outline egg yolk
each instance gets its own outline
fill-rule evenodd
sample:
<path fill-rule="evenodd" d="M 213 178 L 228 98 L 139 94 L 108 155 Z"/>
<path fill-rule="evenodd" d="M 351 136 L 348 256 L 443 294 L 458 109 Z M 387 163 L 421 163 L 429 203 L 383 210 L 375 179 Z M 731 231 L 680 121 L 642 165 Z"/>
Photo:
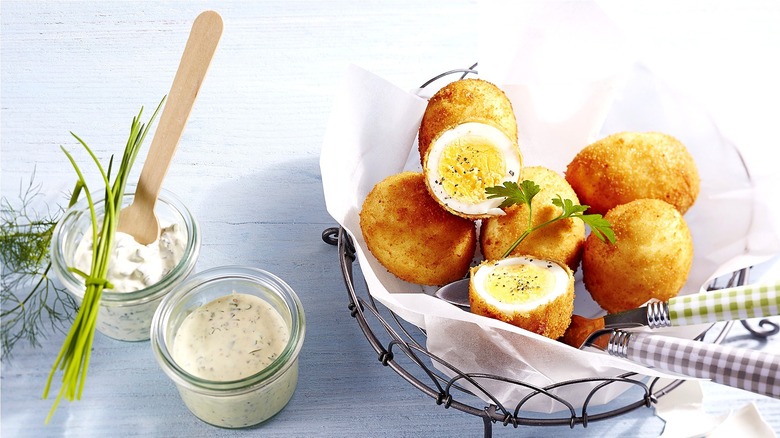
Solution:
<path fill-rule="evenodd" d="M 481 137 L 472 135 L 461 137 L 445 146 L 438 164 L 441 185 L 448 196 L 464 203 L 477 203 L 486 200 L 485 188 L 500 185 L 506 174 L 506 164 L 501 150 L 492 143 Z"/>
<path fill-rule="evenodd" d="M 555 287 L 555 275 L 548 270 L 538 266 L 525 264 L 514 265 L 496 266 L 488 275 L 484 283 L 485 291 L 501 302 L 512 303 L 531 301 L 543 297 Z"/>

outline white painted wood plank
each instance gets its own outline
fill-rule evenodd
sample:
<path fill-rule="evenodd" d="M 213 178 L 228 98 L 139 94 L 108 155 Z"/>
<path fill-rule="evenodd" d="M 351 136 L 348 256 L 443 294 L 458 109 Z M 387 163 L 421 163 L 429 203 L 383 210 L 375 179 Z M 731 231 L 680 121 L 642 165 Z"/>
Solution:
<path fill-rule="evenodd" d="M 68 131 L 81 135 L 103 160 L 121 150 L 131 118 L 143 104 L 149 113 L 170 87 L 193 18 L 204 8 L 217 8 L 225 22 L 225 32 L 164 185 L 192 207 L 203 228 L 203 247 L 196 270 L 227 264 L 245 264 L 269 270 L 283 277 L 299 293 L 308 317 L 307 337 L 302 351 L 300 383 L 291 404 L 269 423 L 247 432 L 218 429 L 200 422 L 185 409 L 174 387 L 157 366 L 147 342 L 124 343 L 97 336 L 83 401 L 62 405 L 49 426 L 42 425 L 52 400 L 40 400 L 44 382 L 63 335 L 52 334 L 40 349 L 18 346 L 12 359 L 1 364 L 0 420 L 2 436 L 316 436 L 480 436 L 483 427 L 480 419 L 438 405 L 380 363 L 347 309 L 347 299 L 334 248 L 320 241 L 320 232 L 334 223 L 325 210 L 319 168 L 319 151 L 336 87 L 348 63 L 355 63 L 410 89 L 436 73 L 475 62 L 477 42 L 469 33 L 477 14 L 476 1 L 254 1 L 188 2 L 184 1 L 34 2 L 4 0 L 0 6 L 0 124 L 0 187 L 3 196 L 14 197 L 20 182 L 36 170 L 36 180 L 52 193 L 69 189 L 75 177 L 58 146 L 77 152 L 93 180 L 96 175 Z M 578 427 L 520 428 L 494 426 L 496 436 L 659 436 L 663 426 L 648 408 L 615 419 Z M 718 411 L 753 400 L 776 429 L 780 428 L 779 402 L 713 385 L 706 386 L 710 409 Z"/>

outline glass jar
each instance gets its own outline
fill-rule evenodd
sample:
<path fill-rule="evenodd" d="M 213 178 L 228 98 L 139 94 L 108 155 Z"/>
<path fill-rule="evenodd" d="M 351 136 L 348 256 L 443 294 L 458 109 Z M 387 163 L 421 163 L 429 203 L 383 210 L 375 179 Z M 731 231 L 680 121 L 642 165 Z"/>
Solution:
<path fill-rule="evenodd" d="M 268 272 L 255 268 L 236 266 L 228 266 L 210 269 L 196 274 L 181 284 L 164 299 L 154 317 L 151 330 L 152 347 L 159 365 L 175 384 L 185 404 L 194 415 L 206 423 L 225 428 L 238 428 L 252 426 L 267 420 L 283 409 L 291 398 L 297 385 L 298 375 L 298 356 L 304 340 L 305 330 L 305 319 L 301 302 L 293 290 L 283 280 Z M 186 317 L 202 306 L 231 294 L 250 294 L 268 303 L 281 317 L 289 331 L 289 337 L 281 352 L 265 368 L 238 380 L 222 381 L 205 379 L 192 374 L 183 368 L 176 360 L 173 353 L 176 336 Z"/>
<path fill-rule="evenodd" d="M 155 311 L 165 295 L 192 272 L 200 253 L 201 237 L 199 227 L 194 217 L 184 204 L 170 192 L 162 189 L 154 209 L 161 226 L 175 225 L 187 235 L 181 260 L 156 283 L 132 292 L 126 292 L 104 289 L 102 293 L 96 326 L 97 330 L 107 336 L 121 341 L 139 341 L 148 340 L 151 323 Z M 86 237 L 91 239 L 92 229 L 92 220 L 87 199 L 83 198 L 67 210 L 53 231 L 51 251 L 51 258 L 53 270 L 69 293 L 81 304 L 85 291 L 85 281 L 83 277 L 68 270 L 75 265 L 75 255 L 80 242 Z M 128 186 L 123 198 L 123 206 L 130 205 L 134 196 L 135 187 Z M 95 201 L 95 215 L 101 221 L 105 214 L 104 200 Z"/>

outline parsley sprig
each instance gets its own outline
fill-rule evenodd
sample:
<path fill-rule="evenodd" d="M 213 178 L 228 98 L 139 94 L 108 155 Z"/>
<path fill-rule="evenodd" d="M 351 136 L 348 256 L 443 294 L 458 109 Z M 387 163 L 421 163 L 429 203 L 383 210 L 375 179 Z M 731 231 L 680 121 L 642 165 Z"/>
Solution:
<path fill-rule="evenodd" d="M 514 182 L 505 182 L 500 186 L 495 186 L 486 188 L 487 199 L 505 198 L 498 207 L 505 208 L 517 204 L 527 205 L 529 210 L 527 228 L 512 244 L 501 257 L 508 257 L 517 246 L 534 231 L 561 220 L 569 218 L 578 218 L 590 227 L 591 231 L 603 242 L 615 243 L 615 235 L 610 223 L 599 214 L 584 214 L 590 206 L 575 204 L 571 199 L 564 199 L 558 194 L 551 202 L 562 210 L 560 215 L 535 226 L 533 224 L 533 213 L 532 200 L 541 190 L 537 184 L 530 180 L 524 180 L 519 185 Z"/>

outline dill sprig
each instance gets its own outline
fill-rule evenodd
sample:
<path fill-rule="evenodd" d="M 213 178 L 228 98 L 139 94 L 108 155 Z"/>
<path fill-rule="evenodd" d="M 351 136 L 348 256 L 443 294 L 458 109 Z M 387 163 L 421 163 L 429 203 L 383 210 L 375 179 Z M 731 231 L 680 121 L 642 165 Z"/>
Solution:
<path fill-rule="evenodd" d="M 89 364 L 97 317 L 103 289 L 110 286 L 106 279 L 109 261 L 127 180 L 136 157 L 152 123 L 164 102 L 164 97 L 151 117 L 147 126 L 140 122 L 143 111 L 143 106 L 132 122 L 129 136 L 113 185 L 110 181 L 113 163 L 113 155 L 110 159 L 107 172 L 103 167 L 97 157 L 85 142 L 75 134 L 71 133 L 87 152 L 96 166 L 104 182 L 104 215 L 101 219 L 96 216 L 95 207 L 92 194 L 85 181 L 82 171 L 71 154 L 63 146 L 62 148 L 78 177 L 77 187 L 82 188 L 88 202 L 92 225 L 93 257 L 88 275 L 73 268 L 68 269 L 77 274 L 85 276 L 85 291 L 81 305 L 49 374 L 42 398 L 47 398 L 53 378 L 58 370 L 62 371 L 62 385 L 46 420 L 47 424 L 64 396 L 70 401 L 81 398 Z"/>
<path fill-rule="evenodd" d="M 40 212 L 33 209 L 33 204 L 42 196 L 41 185 L 34 183 L 35 175 L 35 170 L 26 186 L 20 185 L 19 202 L 14 204 L 4 196 L 0 202 L 0 291 L 1 312 L 0 342 L 3 360 L 9 359 L 17 342 L 25 340 L 34 347 L 40 347 L 39 337 L 46 337 L 46 322 L 52 330 L 63 331 L 72 314 L 77 310 L 77 304 L 71 295 L 50 277 L 51 265 L 49 249 L 54 228 L 63 210 Z M 78 194 L 75 190 L 70 198 L 69 206 L 76 202 Z"/>

